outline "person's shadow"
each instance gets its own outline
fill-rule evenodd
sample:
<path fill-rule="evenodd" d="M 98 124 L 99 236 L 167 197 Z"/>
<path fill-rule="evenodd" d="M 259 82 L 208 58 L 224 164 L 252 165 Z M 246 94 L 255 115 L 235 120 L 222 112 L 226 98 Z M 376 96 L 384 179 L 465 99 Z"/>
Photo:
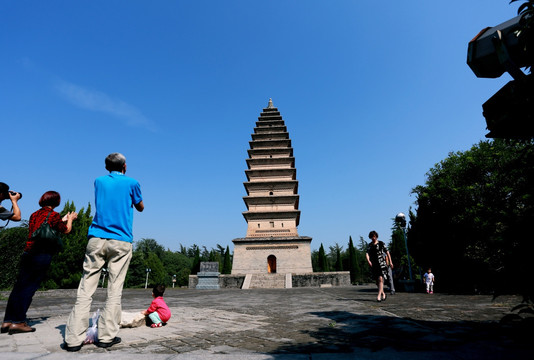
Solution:
<path fill-rule="evenodd" d="M 62 324 L 64 325 L 59 325 L 55 327 L 61 334 L 61 336 L 64 340 L 65 336 L 65 333 L 66 325 Z"/>

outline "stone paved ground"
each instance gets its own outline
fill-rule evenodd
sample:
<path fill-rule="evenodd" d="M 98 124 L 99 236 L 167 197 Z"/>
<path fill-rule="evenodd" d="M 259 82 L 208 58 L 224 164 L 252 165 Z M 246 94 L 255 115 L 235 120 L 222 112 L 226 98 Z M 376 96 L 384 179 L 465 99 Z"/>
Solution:
<path fill-rule="evenodd" d="M 65 357 L 129 359 L 144 358 L 148 354 L 157 359 L 419 359 L 534 359 L 531 329 L 523 329 L 516 325 L 504 325 L 500 322 L 521 299 L 514 296 L 503 296 L 496 299 L 486 295 L 459 296 L 443 294 L 398 293 L 381 303 L 376 302 L 376 286 L 362 286 L 330 288 L 188 290 L 168 289 L 165 298 L 174 315 L 167 326 L 155 329 L 144 327 L 120 330 L 121 343 L 107 350 L 90 345 L 84 346 L 79 353 L 71 354 L 61 350 L 66 320 L 75 300 L 75 290 L 57 290 L 37 293 L 27 316 L 37 331 L 30 334 L 0 335 L 0 358 L 5 359 L 61 359 Z M 122 310 L 136 312 L 145 309 L 151 301 L 151 290 L 124 290 Z M 94 310 L 104 307 L 105 289 L 98 289 L 93 306 Z M 7 292 L 0 304 L 0 310 L 5 309 Z"/>

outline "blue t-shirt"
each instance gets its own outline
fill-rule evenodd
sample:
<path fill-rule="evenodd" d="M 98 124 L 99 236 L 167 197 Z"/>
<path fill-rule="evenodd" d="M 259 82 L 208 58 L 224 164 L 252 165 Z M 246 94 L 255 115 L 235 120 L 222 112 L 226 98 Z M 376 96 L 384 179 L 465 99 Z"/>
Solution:
<path fill-rule="evenodd" d="M 88 232 L 88 238 L 95 237 L 131 242 L 133 241 L 132 225 L 133 223 L 133 205 L 142 201 L 140 185 L 135 179 L 126 176 L 120 172 L 114 171 L 109 174 L 96 179 L 94 184 L 95 188 L 95 201 L 96 213 Z"/>

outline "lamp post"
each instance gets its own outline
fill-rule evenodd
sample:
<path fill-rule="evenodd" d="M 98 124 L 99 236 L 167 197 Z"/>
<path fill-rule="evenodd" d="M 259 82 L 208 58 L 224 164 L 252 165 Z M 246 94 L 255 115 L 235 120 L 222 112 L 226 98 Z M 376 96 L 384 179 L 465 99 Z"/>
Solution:
<path fill-rule="evenodd" d="M 147 289 L 148 284 L 148 280 L 149 274 L 151 271 L 151 269 L 150 268 L 146 268 L 146 276 L 145 289 Z"/>
<path fill-rule="evenodd" d="M 405 214 L 401 213 L 398 213 L 395 218 L 396 223 L 402 230 L 404 238 L 406 251 L 407 255 L 409 271 L 409 277 L 410 281 L 413 281 L 412 271 L 411 266 L 411 262 L 409 253 L 408 249 L 406 231 L 406 219 Z"/>
<path fill-rule="evenodd" d="M 174 274 L 172 279 L 173 287 L 174 288 L 175 287 L 176 279 L 176 274 Z"/>
<path fill-rule="evenodd" d="M 103 276 L 102 281 L 102 288 L 104 288 L 105 280 L 106 275 L 108 271 L 107 272 L 107 268 L 103 268 L 102 271 Z"/>

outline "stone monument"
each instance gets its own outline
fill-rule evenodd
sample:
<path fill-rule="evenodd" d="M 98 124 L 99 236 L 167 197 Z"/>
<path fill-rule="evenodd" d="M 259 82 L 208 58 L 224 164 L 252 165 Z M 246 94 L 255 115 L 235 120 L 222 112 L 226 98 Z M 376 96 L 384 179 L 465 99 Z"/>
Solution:
<path fill-rule="evenodd" d="M 219 289 L 219 274 L 220 276 L 219 267 L 219 262 L 200 262 L 200 270 L 197 274 L 198 278 L 198 282 L 195 289 Z"/>
<path fill-rule="evenodd" d="M 284 274 L 288 275 L 300 273 L 312 273 L 311 254 L 311 237 L 299 236 L 297 230 L 300 218 L 298 187 L 293 150 L 287 129 L 281 115 L 270 99 L 267 108 L 264 108 L 256 124 L 248 152 L 245 188 L 247 195 L 243 198 L 247 208 L 243 215 L 248 225 L 246 237 L 233 239 L 234 249 L 232 274 Z"/>

